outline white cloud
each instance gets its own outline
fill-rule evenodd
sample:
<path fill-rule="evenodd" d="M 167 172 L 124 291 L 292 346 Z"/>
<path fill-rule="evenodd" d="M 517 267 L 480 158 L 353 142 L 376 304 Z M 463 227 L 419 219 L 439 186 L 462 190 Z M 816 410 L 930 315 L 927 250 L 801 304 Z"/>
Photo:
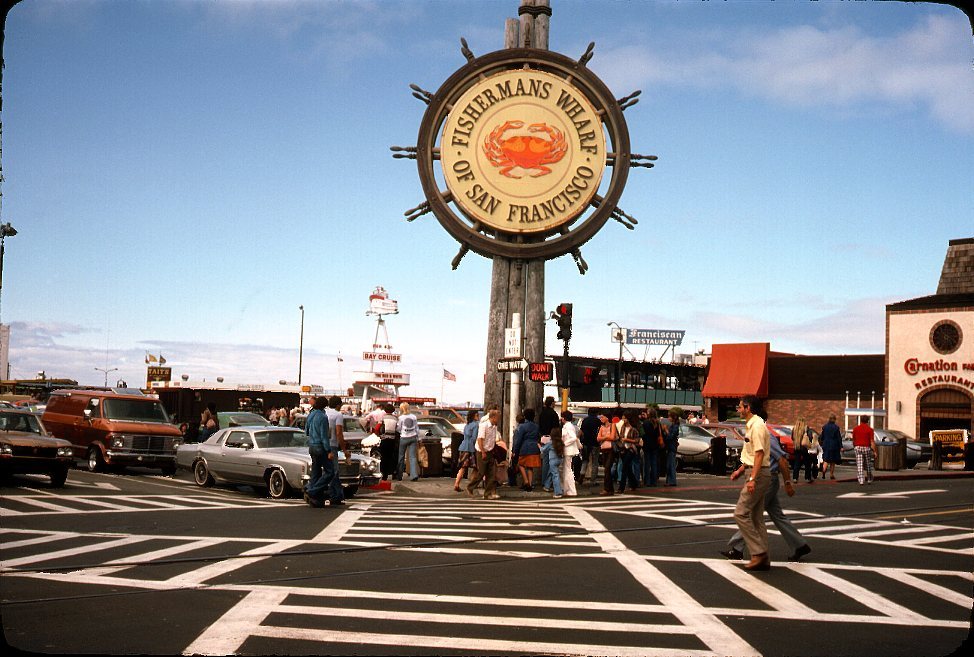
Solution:
<path fill-rule="evenodd" d="M 723 31 L 719 41 L 703 33 L 687 34 L 682 48 L 660 46 L 659 52 L 647 46 L 628 46 L 603 52 L 594 66 L 614 90 L 634 87 L 687 86 L 708 90 L 732 88 L 744 96 L 758 96 L 787 106 L 836 108 L 872 113 L 879 108 L 904 111 L 920 105 L 947 128 L 960 133 L 974 133 L 974 110 L 971 101 L 974 90 L 970 56 L 957 57 L 957 44 L 971 44 L 967 19 L 959 13 L 954 17 L 930 16 L 907 31 L 891 36 L 871 36 L 857 27 L 823 28 L 807 25 L 785 28 L 769 33 Z"/>
<path fill-rule="evenodd" d="M 695 333 L 713 336 L 713 342 L 770 342 L 772 350 L 810 354 L 879 353 L 885 352 L 885 305 L 898 300 L 887 298 L 854 299 L 838 305 L 823 304 L 818 308 L 830 311 L 804 320 L 789 321 L 786 313 L 775 312 L 775 308 L 788 308 L 771 301 L 758 301 L 751 308 L 768 309 L 758 315 L 751 314 L 694 313 L 687 322 L 694 327 Z"/>

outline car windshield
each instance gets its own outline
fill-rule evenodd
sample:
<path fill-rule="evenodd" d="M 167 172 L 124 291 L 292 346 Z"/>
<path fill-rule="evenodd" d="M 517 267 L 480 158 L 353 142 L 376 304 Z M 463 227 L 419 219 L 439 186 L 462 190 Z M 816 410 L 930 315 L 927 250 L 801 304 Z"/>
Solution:
<path fill-rule="evenodd" d="M 118 420 L 163 423 L 168 423 L 169 419 L 161 403 L 157 401 L 147 400 L 117 399 L 104 399 L 104 414 L 107 419 Z"/>
<path fill-rule="evenodd" d="M 238 413 L 230 413 L 222 414 L 227 420 L 230 426 L 266 426 L 271 423 L 259 414 L 246 412 L 240 412 Z"/>
<path fill-rule="evenodd" d="M 429 411 L 430 415 L 446 419 L 452 423 L 453 422 L 462 420 L 462 419 L 457 412 L 450 409 L 434 409 Z"/>
<path fill-rule="evenodd" d="M 681 435 L 688 436 L 708 440 L 714 436 L 711 433 L 704 429 L 697 426 L 681 423 Z"/>
<path fill-rule="evenodd" d="M 428 432 L 435 437 L 445 437 L 449 435 L 445 428 L 438 424 L 434 423 L 424 423 L 422 422 L 418 425 L 421 431 Z"/>
<path fill-rule="evenodd" d="M 18 431 L 38 434 L 43 435 L 40 423 L 35 416 L 28 414 L 0 412 L 0 430 L 7 431 Z"/>
<path fill-rule="evenodd" d="M 307 436 L 304 432 L 298 431 L 260 431 L 253 434 L 258 448 L 277 448 L 300 447 L 307 447 Z"/>

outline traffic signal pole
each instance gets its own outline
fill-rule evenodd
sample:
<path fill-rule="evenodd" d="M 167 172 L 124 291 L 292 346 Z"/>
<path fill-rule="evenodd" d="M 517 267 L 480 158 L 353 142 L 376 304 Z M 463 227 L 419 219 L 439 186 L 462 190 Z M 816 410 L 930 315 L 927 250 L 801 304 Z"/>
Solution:
<path fill-rule="evenodd" d="M 562 340 L 564 345 L 562 375 L 559 382 L 567 385 L 560 386 L 561 392 L 561 408 L 562 412 L 568 410 L 568 405 L 569 389 L 571 385 L 571 372 L 569 358 L 569 346 L 572 329 L 572 315 L 573 307 L 571 303 L 560 303 L 557 307 L 553 315 L 557 322 L 559 329 L 557 334 L 557 338 Z"/>

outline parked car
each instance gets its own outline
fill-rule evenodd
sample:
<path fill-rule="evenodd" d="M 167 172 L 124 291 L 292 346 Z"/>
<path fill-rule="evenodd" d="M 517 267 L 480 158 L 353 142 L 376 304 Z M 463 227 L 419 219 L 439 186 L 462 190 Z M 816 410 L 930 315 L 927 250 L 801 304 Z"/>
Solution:
<path fill-rule="evenodd" d="M 691 466 L 709 470 L 711 466 L 711 441 L 715 434 L 699 425 L 692 425 L 681 421 L 679 434 L 677 456 L 677 468 L 682 469 Z M 661 422 L 668 432 L 670 423 L 669 418 L 661 418 Z"/>
<path fill-rule="evenodd" d="M 916 466 L 920 462 L 927 462 L 931 460 L 933 447 L 930 443 L 918 441 L 902 431 L 888 429 L 884 431 L 898 440 L 902 438 L 906 440 L 906 465 L 911 468 Z"/>
<path fill-rule="evenodd" d="M 127 391 L 99 390 L 57 390 L 51 394 L 42 417 L 43 423 L 52 436 L 68 440 L 72 444 L 74 457 L 84 459 L 90 472 L 100 471 L 109 466 L 140 466 L 160 469 L 167 475 L 176 472 L 175 457 L 177 447 L 182 444 L 182 431 L 172 423 L 157 396 Z"/>
<path fill-rule="evenodd" d="M 49 476 L 52 487 L 59 488 L 64 485 L 73 459 L 73 450 L 69 441 L 49 436 L 40 419 L 30 411 L 4 407 L 0 409 L 0 479 L 8 479 L 11 474 L 45 474 Z"/>
<path fill-rule="evenodd" d="M 741 423 L 713 423 L 703 426 L 717 437 L 722 437 L 725 439 L 727 454 L 727 464 L 729 468 L 734 469 L 740 466 L 740 455 L 744 445 L 745 425 Z"/>
<path fill-rule="evenodd" d="M 463 429 L 462 425 L 460 429 L 456 428 L 451 421 L 445 418 L 437 416 L 417 416 L 417 420 L 422 423 L 431 424 L 436 424 L 445 431 L 448 435 L 455 431 L 462 433 Z"/>
<path fill-rule="evenodd" d="M 370 454 L 370 450 L 362 442 L 370 438 L 377 439 L 375 435 L 366 433 L 360 422 L 361 418 L 356 416 L 345 416 L 343 424 L 343 433 L 347 446 L 354 452 L 362 452 L 366 454 Z M 378 456 L 377 452 L 374 456 Z"/>
<path fill-rule="evenodd" d="M 466 424 L 466 416 L 455 409 L 447 407 L 436 407 L 432 408 L 420 407 L 415 409 L 415 413 L 418 419 L 425 419 L 429 417 L 435 417 L 445 419 L 456 430 L 462 432 Z"/>
<path fill-rule="evenodd" d="M 786 453 L 788 460 L 794 461 L 795 444 L 792 436 L 793 426 L 769 423 L 765 424 L 772 435 L 777 436 Z"/>
<path fill-rule="evenodd" d="M 268 420 L 261 415 L 253 412 L 235 411 L 230 412 L 217 412 L 219 428 L 227 428 L 241 426 L 270 426 L 271 424 Z"/>
<path fill-rule="evenodd" d="M 282 500 L 303 489 L 309 478 L 311 460 L 307 445 L 307 435 L 299 428 L 270 426 L 244 426 L 218 430 L 205 442 L 182 445 L 177 449 L 176 463 L 179 468 L 191 471 L 198 486 L 207 487 L 217 482 L 267 487 L 269 497 Z M 352 453 L 352 463 L 346 464 L 344 453 L 338 452 L 340 480 L 348 496 L 354 495 L 360 486 L 378 483 L 379 460 L 359 453 Z"/>
<path fill-rule="evenodd" d="M 443 423 L 434 421 L 430 419 L 418 419 L 418 427 L 420 438 L 436 438 L 440 439 L 442 450 L 442 460 L 445 465 L 449 465 L 452 461 L 452 440 L 453 434 L 458 433 L 462 436 L 462 432 L 458 432 L 454 429 L 448 429 L 444 427 Z"/>
<path fill-rule="evenodd" d="M 875 438 L 877 445 L 897 445 L 900 437 L 906 438 L 906 458 L 905 467 L 913 468 L 920 462 L 929 461 L 932 455 L 932 446 L 915 440 L 901 431 L 882 429 L 874 429 Z M 843 436 L 841 456 L 843 460 L 855 463 L 855 454 L 852 441 L 852 430 L 847 430 Z"/>

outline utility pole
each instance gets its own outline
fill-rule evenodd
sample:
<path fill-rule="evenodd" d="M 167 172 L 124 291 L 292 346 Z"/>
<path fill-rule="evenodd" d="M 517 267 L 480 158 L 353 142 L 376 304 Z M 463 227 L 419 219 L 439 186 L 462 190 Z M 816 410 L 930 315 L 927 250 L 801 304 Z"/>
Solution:
<path fill-rule="evenodd" d="M 299 309 L 301 313 L 299 346 L 299 361 L 298 384 L 300 387 L 302 380 L 303 356 L 303 338 L 304 316 L 304 309 L 303 305 L 299 305 Z"/>

